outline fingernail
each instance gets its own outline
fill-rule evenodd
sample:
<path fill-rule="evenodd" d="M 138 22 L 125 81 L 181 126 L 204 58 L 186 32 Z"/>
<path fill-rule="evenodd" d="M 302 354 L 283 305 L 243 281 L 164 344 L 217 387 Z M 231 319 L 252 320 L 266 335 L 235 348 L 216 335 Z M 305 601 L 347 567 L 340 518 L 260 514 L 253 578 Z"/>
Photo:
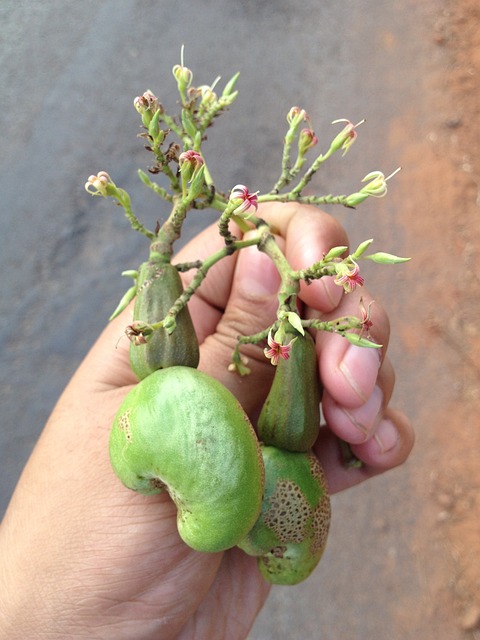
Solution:
<path fill-rule="evenodd" d="M 393 423 L 389 420 L 383 420 L 379 425 L 375 434 L 374 438 L 379 448 L 381 454 L 384 454 L 392 450 L 397 444 L 399 440 L 399 432 Z"/>
<path fill-rule="evenodd" d="M 339 367 L 345 378 L 348 383 L 364 404 L 367 401 L 371 394 L 375 385 L 380 365 L 380 354 L 377 349 L 361 347 L 350 345 L 347 349 Z"/>
<path fill-rule="evenodd" d="M 382 418 L 381 408 L 383 403 L 383 391 L 377 386 L 376 386 L 366 403 L 360 407 L 352 409 L 348 409 L 337 404 L 328 407 L 328 415 L 329 421 L 335 424 L 335 431 L 343 439 L 352 444 L 359 444 L 369 439 L 376 430 L 379 422 Z"/>
<path fill-rule="evenodd" d="M 268 256 L 259 251 L 255 246 L 244 248 L 239 254 L 235 275 L 235 281 L 238 288 L 243 293 L 250 297 L 261 297 L 277 293 L 280 283 L 280 276 L 275 266 Z"/>
<path fill-rule="evenodd" d="M 335 309 L 339 305 L 341 298 L 343 295 L 343 290 L 339 286 L 334 283 L 334 278 L 329 276 L 323 277 L 320 280 L 321 285 L 323 286 L 325 298 L 330 308 L 326 307 L 324 310 L 326 311 Z"/>

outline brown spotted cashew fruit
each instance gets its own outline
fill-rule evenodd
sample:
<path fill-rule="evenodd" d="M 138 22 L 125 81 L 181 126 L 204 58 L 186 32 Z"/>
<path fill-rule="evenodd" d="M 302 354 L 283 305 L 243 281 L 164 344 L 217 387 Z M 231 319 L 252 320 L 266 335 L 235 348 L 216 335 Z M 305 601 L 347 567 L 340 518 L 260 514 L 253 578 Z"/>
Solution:
<path fill-rule="evenodd" d="M 179 365 L 197 368 L 199 360 L 199 349 L 198 342 L 188 308 L 184 307 L 178 314 L 176 318 L 176 328 L 170 335 L 162 328 L 158 328 L 148 338 L 146 344 L 130 344 L 130 363 L 134 372 L 141 381 L 154 371 L 168 367 Z M 141 265 L 137 281 L 137 288 L 134 309 L 134 321 L 142 321 L 148 324 L 158 322 L 163 319 L 173 304 L 183 292 L 183 288 L 180 276 L 174 265 L 150 260 Z"/>
<path fill-rule="evenodd" d="M 260 516 L 255 525 L 238 546 L 250 555 L 257 556 L 259 569 L 263 576 L 272 584 L 293 585 L 306 579 L 316 567 L 322 556 L 326 543 L 330 524 L 331 512 L 330 502 L 323 470 L 316 456 L 311 452 L 291 452 L 270 446 L 262 446 L 262 452 L 265 468 L 265 492 Z"/>
<path fill-rule="evenodd" d="M 271 389 L 262 408 L 257 427 L 259 438 L 263 443 L 291 451 L 305 452 L 311 449 L 318 436 L 320 425 L 320 405 L 322 389 L 318 371 L 315 342 L 307 332 L 304 336 L 297 334 L 292 343 L 290 356 L 287 360 L 281 359 L 277 365 Z"/>
<path fill-rule="evenodd" d="M 256 521 L 261 509 L 264 478 L 264 467 L 259 444 L 250 422 L 236 398 L 218 381 L 194 368 L 177 366 L 155 371 L 140 382 L 128 393 L 116 416 L 110 436 L 110 457 L 115 472 L 127 487 L 145 494 L 154 494 L 166 490 L 177 506 L 177 524 L 180 535 L 189 546 L 199 551 L 214 552 L 231 548 L 244 538 Z"/>

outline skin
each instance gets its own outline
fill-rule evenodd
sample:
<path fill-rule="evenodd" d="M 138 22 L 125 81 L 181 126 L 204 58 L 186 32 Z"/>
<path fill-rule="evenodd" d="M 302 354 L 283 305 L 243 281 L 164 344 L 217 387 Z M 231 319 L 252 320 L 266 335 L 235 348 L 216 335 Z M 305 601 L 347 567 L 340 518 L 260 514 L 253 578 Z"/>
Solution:
<path fill-rule="evenodd" d="M 186 547 L 177 534 L 175 508 L 167 496 L 142 496 L 123 487 L 112 471 L 108 457 L 109 430 L 118 407 L 135 380 L 128 363 L 128 340 L 119 339 L 132 314 L 130 309 L 106 327 L 61 396 L 23 472 L 0 529 L 0 636 L 12 639 L 43 638 L 161 639 L 245 638 L 270 589 L 258 572 L 255 559 L 236 549 L 223 553 L 201 554 Z M 377 302 L 372 308 L 372 336 L 384 346 L 379 356 L 371 350 L 353 348 L 338 336 L 323 333 L 317 337 L 320 370 L 325 388 L 324 411 L 329 429 L 323 429 L 315 450 L 325 468 L 331 492 L 340 491 L 405 462 L 413 444 L 413 431 L 406 417 L 388 406 L 394 385 L 394 371 L 386 355 L 389 333 L 388 317 Z M 254 333 L 274 320 L 278 276 L 267 258 L 253 247 L 216 265 L 189 306 L 201 344 L 200 368 L 223 382 L 238 398 L 254 420 L 269 387 L 274 368 L 263 354 L 263 345 L 245 348 L 253 375 L 242 378 L 226 370 L 237 335 Z M 282 237 L 280 241 L 292 265 L 297 269 L 318 260 L 332 246 L 348 244 L 344 230 L 333 218 L 315 209 L 293 205 L 274 205 L 262 207 L 258 213 L 273 223 Z M 357 314 L 360 295 L 367 304 L 372 299 L 365 287 L 347 296 L 332 282 L 317 281 L 302 289 L 305 316 Z M 208 256 L 221 243 L 212 227 L 193 240 L 177 258 L 184 261 Z M 336 435 L 352 443 L 355 454 L 366 463 L 361 469 L 348 469 L 342 465 Z"/>

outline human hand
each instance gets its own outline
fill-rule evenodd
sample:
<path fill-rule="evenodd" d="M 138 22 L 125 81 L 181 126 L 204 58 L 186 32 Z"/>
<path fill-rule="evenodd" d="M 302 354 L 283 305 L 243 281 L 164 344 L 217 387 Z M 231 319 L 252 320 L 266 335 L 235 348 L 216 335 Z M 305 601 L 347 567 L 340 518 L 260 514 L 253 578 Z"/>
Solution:
<path fill-rule="evenodd" d="M 256 560 L 235 549 L 223 553 L 203 554 L 189 549 L 177 535 L 175 507 L 167 495 L 143 496 L 123 487 L 113 473 L 108 457 L 109 430 L 122 399 L 136 381 L 129 365 L 127 340 L 118 340 L 132 317 L 130 309 L 108 326 L 73 377 L 59 401 L 21 477 L 0 530 L 0 592 L 3 600 L 0 612 L 0 629 L 8 638 L 136 638 L 245 638 L 270 589 L 257 572 Z M 405 416 L 387 407 L 395 384 L 393 370 L 386 355 L 389 333 L 388 318 L 379 304 L 372 305 L 372 335 L 383 347 L 380 352 L 354 347 L 337 335 L 317 334 L 319 365 L 324 387 L 323 409 L 329 429 L 323 429 L 315 450 L 325 469 L 331 492 L 339 491 L 404 462 L 414 442 L 411 428 Z M 248 248 L 214 266 L 189 305 L 201 346 L 200 368 L 225 384 L 236 395 L 254 421 L 275 372 L 260 346 L 250 345 L 245 348 L 252 374 L 243 378 L 226 370 L 238 334 L 251 334 L 274 321 L 279 277 L 269 259 L 255 248 Z M 293 205 L 266 205 L 258 212 L 279 230 L 284 251 L 295 269 L 319 260 L 333 246 L 348 244 L 342 227 L 329 216 L 315 209 Z M 333 317 L 358 312 L 360 294 L 343 295 L 343 290 L 327 278 L 301 289 L 306 314 Z M 209 255 L 222 241 L 210 227 L 183 249 L 177 259 L 187 261 Z M 352 444 L 353 453 L 366 464 L 360 468 L 346 469 L 339 454 L 338 437 Z M 364 288 L 361 293 L 366 305 L 372 298 Z"/>

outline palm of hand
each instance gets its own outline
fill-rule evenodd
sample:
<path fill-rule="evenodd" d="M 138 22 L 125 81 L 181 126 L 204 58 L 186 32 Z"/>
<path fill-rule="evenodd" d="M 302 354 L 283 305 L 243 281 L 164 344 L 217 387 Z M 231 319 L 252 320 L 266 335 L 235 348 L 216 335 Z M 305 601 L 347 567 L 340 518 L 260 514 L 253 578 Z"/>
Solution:
<path fill-rule="evenodd" d="M 174 637 L 245 638 L 270 589 L 257 572 L 256 560 L 235 549 L 221 554 L 201 554 L 188 548 L 177 535 L 175 507 L 167 495 L 146 497 L 125 489 L 114 475 L 108 459 L 109 429 L 122 400 L 135 381 L 129 365 L 127 340 L 118 340 L 130 318 L 123 315 L 108 326 L 78 370 L 62 396 L 22 476 L 0 532 L 0 541 L 9 553 L 4 578 L 10 585 L 11 610 L 33 612 L 27 620 L 17 621 L 18 637 L 25 637 L 25 627 L 37 638 L 47 609 L 50 637 L 65 637 L 138 638 Z M 247 413 L 254 416 L 268 390 L 274 372 L 259 346 L 248 348 L 252 376 L 243 380 L 226 370 L 237 335 L 252 333 L 274 321 L 278 276 L 267 258 L 254 249 L 248 249 L 214 267 L 190 307 L 201 346 L 200 368 L 221 380 L 240 400 Z M 313 252 L 319 257 L 332 246 L 345 244 L 344 231 L 329 217 L 307 208 L 283 208 L 281 218 L 275 206 L 268 212 L 286 239 L 290 262 L 311 262 Z M 333 434 L 327 434 L 319 454 L 335 491 L 405 460 L 413 440 L 405 423 L 403 443 L 388 457 L 371 468 L 353 471 L 348 478 L 339 470 Z M 341 316 L 340 307 L 359 303 L 332 298 L 321 282 L 314 283 L 303 296 L 312 313 L 334 311 Z M 181 260 L 192 260 L 210 254 L 220 239 L 209 229 L 183 250 Z M 326 392 L 337 396 L 336 400 L 354 408 L 364 401 L 326 376 Z M 393 386 L 393 374 L 389 368 L 379 378 L 387 405 Z M 377 323 L 380 343 L 388 341 L 388 323 L 380 308 Z M 337 356 L 327 341 L 320 348 L 323 361 Z M 254 277 L 260 273 L 268 290 L 260 290 Z M 365 448 L 366 457 L 374 455 Z M 296 217 L 295 227 L 289 224 Z"/>

